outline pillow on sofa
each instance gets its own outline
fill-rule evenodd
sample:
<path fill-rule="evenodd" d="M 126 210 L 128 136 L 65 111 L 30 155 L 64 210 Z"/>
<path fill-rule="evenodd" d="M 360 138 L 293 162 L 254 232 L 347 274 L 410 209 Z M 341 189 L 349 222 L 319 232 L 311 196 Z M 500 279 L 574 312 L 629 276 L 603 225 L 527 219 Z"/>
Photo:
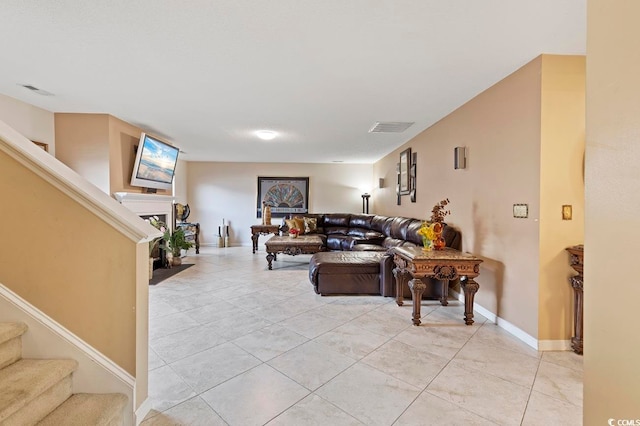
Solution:
<path fill-rule="evenodd" d="M 294 217 L 296 218 L 289 219 L 285 219 L 285 223 L 286 223 L 288 229 L 297 229 L 301 234 L 305 232 L 305 228 L 304 219 L 300 217 Z"/>
<path fill-rule="evenodd" d="M 303 217 L 304 223 L 304 233 L 307 234 L 312 233 L 316 233 L 317 231 L 317 218 Z"/>

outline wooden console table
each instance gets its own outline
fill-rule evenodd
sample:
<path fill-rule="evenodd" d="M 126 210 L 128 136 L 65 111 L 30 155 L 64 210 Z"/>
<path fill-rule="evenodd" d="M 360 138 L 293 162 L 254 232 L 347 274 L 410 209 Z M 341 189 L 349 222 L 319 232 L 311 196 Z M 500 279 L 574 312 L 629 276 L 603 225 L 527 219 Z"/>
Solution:
<path fill-rule="evenodd" d="M 579 354 L 583 354 L 583 280 L 584 249 L 583 245 L 576 245 L 566 249 L 570 254 L 570 265 L 578 274 L 578 275 L 570 277 L 570 282 L 574 292 L 574 322 L 573 326 L 574 330 L 574 335 L 571 340 L 572 349 Z"/>
<path fill-rule="evenodd" d="M 276 225 L 251 225 L 252 241 L 252 245 L 254 255 L 258 248 L 258 239 L 260 235 L 267 235 L 271 234 L 278 235 L 280 226 Z"/>
<path fill-rule="evenodd" d="M 414 325 L 420 325 L 420 312 L 422 296 L 426 286 L 422 278 L 434 278 L 443 281 L 442 295 L 440 301 L 443 306 L 447 305 L 449 281 L 460 277 L 467 279 L 460 280 L 464 292 L 465 304 L 464 320 L 466 325 L 473 325 L 473 307 L 475 294 L 479 288 L 478 283 L 473 279 L 479 275 L 479 266 L 483 260 L 470 254 L 451 249 L 425 251 L 420 247 L 395 247 L 393 249 L 395 267 L 393 271 L 396 282 L 396 301 L 399 307 L 403 305 L 403 288 L 407 283 L 412 292 L 413 306 L 412 320 Z"/>

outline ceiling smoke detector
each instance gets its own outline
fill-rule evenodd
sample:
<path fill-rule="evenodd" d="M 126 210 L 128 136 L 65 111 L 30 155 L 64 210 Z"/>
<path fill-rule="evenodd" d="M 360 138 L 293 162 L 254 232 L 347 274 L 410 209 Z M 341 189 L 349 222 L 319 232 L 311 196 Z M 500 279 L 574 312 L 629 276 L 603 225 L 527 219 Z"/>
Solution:
<path fill-rule="evenodd" d="M 401 133 L 414 124 L 414 122 L 376 122 L 373 126 L 369 131 L 369 133 Z"/>
<path fill-rule="evenodd" d="M 26 84 L 19 84 L 20 86 L 40 95 L 45 96 L 53 96 L 53 93 L 40 89 L 32 85 Z"/>

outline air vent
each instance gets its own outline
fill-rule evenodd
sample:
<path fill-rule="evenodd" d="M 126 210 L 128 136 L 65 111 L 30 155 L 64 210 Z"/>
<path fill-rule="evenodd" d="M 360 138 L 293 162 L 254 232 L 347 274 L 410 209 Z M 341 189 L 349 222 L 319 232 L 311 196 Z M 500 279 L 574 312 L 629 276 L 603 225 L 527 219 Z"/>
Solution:
<path fill-rule="evenodd" d="M 53 96 L 53 93 L 40 89 L 32 85 L 26 84 L 21 84 L 19 85 L 31 91 L 40 95 L 47 96 Z"/>
<path fill-rule="evenodd" d="M 371 133 L 401 133 L 414 124 L 414 122 L 376 122 L 373 127 L 368 131 Z"/>

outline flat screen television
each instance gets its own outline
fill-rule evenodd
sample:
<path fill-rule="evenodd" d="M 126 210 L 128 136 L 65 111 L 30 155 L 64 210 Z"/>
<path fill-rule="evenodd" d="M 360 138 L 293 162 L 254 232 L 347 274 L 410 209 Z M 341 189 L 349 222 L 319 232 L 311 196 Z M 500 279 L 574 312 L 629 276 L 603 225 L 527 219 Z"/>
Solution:
<path fill-rule="evenodd" d="M 142 133 L 136 154 L 131 180 L 131 185 L 140 187 L 158 189 L 164 189 L 171 190 L 176 165 L 179 152 L 179 149 L 175 147 L 160 141 L 144 133 Z"/>

